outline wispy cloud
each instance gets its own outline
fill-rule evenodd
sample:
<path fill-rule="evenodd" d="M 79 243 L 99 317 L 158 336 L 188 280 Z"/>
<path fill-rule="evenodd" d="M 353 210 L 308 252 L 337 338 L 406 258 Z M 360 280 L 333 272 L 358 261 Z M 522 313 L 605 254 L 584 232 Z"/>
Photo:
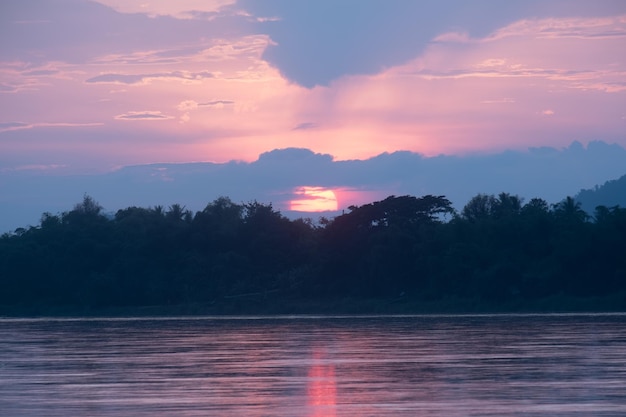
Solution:
<path fill-rule="evenodd" d="M 198 102 L 194 100 L 186 100 L 181 102 L 177 105 L 177 109 L 180 111 L 187 111 L 194 110 L 198 108 Z"/>
<path fill-rule="evenodd" d="M 207 102 L 199 103 L 198 102 L 198 107 L 208 107 L 221 106 L 234 104 L 235 102 L 231 100 L 216 100 Z"/>
<path fill-rule="evenodd" d="M 99 122 L 91 123 L 79 123 L 57 122 L 53 123 L 43 122 L 34 123 L 14 122 L 7 122 L 3 123 L 0 123 L 0 133 L 3 132 L 19 130 L 38 128 L 51 127 L 95 127 L 102 126 L 105 124 Z"/>
<path fill-rule="evenodd" d="M 449 33 L 438 36 L 423 56 L 414 61 L 413 65 L 405 66 L 407 73 L 429 80 L 475 78 L 542 78 L 548 80 L 564 82 L 567 88 L 604 91 L 608 93 L 623 91 L 626 74 L 623 59 L 618 58 L 626 33 L 626 15 L 603 18 L 570 18 L 526 19 L 515 22 L 483 38 L 470 38 L 465 34 Z"/>
<path fill-rule="evenodd" d="M 304 122 L 296 125 L 292 130 L 304 130 L 313 129 L 318 127 L 318 124 L 313 122 Z"/>
<path fill-rule="evenodd" d="M 191 119 L 190 112 L 198 109 L 203 107 L 213 109 L 224 109 L 226 105 L 227 107 L 236 103 L 231 100 L 214 100 L 200 103 L 194 100 L 184 100 L 177 105 L 177 109 L 182 112 L 184 112 L 184 114 L 180 116 L 179 122 L 182 124 L 188 123 Z"/>
<path fill-rule="evenodd" d="M 33 92 L 44 90 L 57 80 L 71 80 L 83 73 L 72 68 L 67 64 L 59 62 L 52 62 L 41 65 L 33 65 L 27 62 L 19 61 L 2 61 L 0 56 L 0 93 L 8 93 Z"/>
<path fill-rule="evenodd" d="M 580 17 L 568 18 L 526 19 L 516 22 L 494 32 L 486 41 L 501 39 L 507 37 L 529 36 L 538 39 L 574 38 L 583 39 L 597 39 L 620 38 L 626 37 L 626 15 L 600 18 L 584 18 Z"/>
<path fill-rule="evenodd" d="M 203 39 L 184 46 L 174 45 L 170 47 L 166 46 L 158 49 L 143 49 L 121 54 L 102 54 L 94 57 L 92 62 L 98 66 L 139 65 L 163 66 L 174 65 L 180 66 L 193 64 L 206 66 L 209 61 L 214 64 L 218 62 L 222 63 L 219 72 L 223 72 L 223 67 L 229 67 L 226 63 L 239 59 L 250 59 L 254 60 L 260 58 L 264 50 L 272 42 L 267 35 L 259 34 L 252 35 L 232 36 L 228 38 Z"/>
<path fill-rule="evenodd" d="M 161 111 L 129 111 L 129 112 L 115 116 L 114 118 L 118 120 L 144 121 L 163 120 L 173 119 L 174 117 L 163 114 Z"/>
<path fill-rule="evenodd" d="M 190 81 L 200 81 L 206 78 L 212 78 L 213 74 L 208 71 L 197 72 L 177 71 L 171 72 L 156 73 L 142 74 L 129 74 L 111 73 L 103 74 L 90 78 L 85 81 L 87 83 L 102 83 L 125 84 L 145 84 L 157 79 L 166 80 L 179 79 L 187 82 Z"/>
<path fill-rule="evenodd" d="M 506 98 L 481 100 L 480 103 L 485 104 L 511 104 L 516 102 L 514 98 L 504 97 Z"/>
<path fill-rule="evenodd" d="M 222 108 L 227 105 L 232 105 L 236 103 L 231 100 L 213 100 L 205 102 L 198 102 L 194 100 L 184 100 L 178 104 L 177 109 L 181 111 L 185 111 L 194 110 L 200 107 L 205 107 Z"/>
<path fill-rule="evenodd" d="M 3 123 L 0 123 L 0 132 L 10 131 L 24 129 L 32 128 L 33 126 L 34 125 L 22 122 L 7 122 Z"/>
<path fill-rule="evenodd" d="M 62 169 L 67 167 L 67 165 L 61 164 L 55 164 L 41 165 L 34 164 L 32 165 L 20 165 L 10 170 L 13 171 L 46 171 L 57 170 Z"/>
<path fill-rule="evenodd" d="M 34 92 L 39 90 L 44 84 L 35 79 L 15 79 L 4 83 L 0 83 L 0 93 L 12 94 L 24 92 Z"/>
<path fill-rule="evenodd" d="M 146 2 L 142 0 L 95 0 L 100 3 L 113 8 L 118 12 L 130 14 L 137 13 L 145 14 L 151 17 L 164 16 L 174 17 L 179 19 L 204 18 L 217 14 L 221 9 L 234 4 L 237 0 L 178 0 L 174 2 L 168 1 L 158 1 Z"/>
<path fill-rule="evenodd" d="M 51 70 L 41 69 L 39 70 L 31 70 L 22 72 L 22 75 L 27 76 L 46 76 L 55 75 L 60 73 L 60 71 L 56 70 Z"/>

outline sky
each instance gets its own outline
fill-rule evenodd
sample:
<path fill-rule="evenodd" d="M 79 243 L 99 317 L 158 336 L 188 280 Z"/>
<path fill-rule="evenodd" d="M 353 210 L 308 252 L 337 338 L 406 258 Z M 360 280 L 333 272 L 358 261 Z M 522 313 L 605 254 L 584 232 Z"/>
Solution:
<path fill-rule="evenodd" d="M 506 2 L 451 0 L 424 1 L 334 0 L 28 0 L 0 3 L 0 187 L 25 176 L 106 175 L 129 166 L 159 163 L 255 163 L 273 150 L 298 149 L 329 157 L 333 161 L 364 161 L 403 150 L 425 158 L 450 157 L 466 158 L 546 147 L 562 150 L 579 141 L 583 147 L 596 140 L 626 148 L 626 2 L 618 0 L 510 0 Z M 316 177 L 290 188 L 290 208 L 303 210 L 328 209 L 341 206 Z M 224 193 L 241 195 L 238 183 L 225 180 Z M 364 173 L 358 189 L 368 189 L 368 175 Z M 336 189 L 351 182 L 344 178 L 334 180 Z M 19 202 L 5 192 L 0 202 Z"/>

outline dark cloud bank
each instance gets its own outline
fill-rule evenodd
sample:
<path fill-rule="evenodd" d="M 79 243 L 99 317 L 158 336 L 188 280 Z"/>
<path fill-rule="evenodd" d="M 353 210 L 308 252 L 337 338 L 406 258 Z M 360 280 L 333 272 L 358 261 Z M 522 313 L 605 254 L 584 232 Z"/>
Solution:
<path fill-rule="evenodd" d="M 489 155 L 425 157 L 419 154 L 404 151 L 382 154 L 366 160 L 334 161 L 330 155 L 316 153 L 307 149 L 290 148 L 266 152 L 253 162 L 162 164 L 129 166 L 107 174 L 61 176 L 38 174 L 27 171 L 5 171 L 0 177 L 2 215 L 0 225 L 0 233 L 24 226 L 37 224 L 42 212 L 57 213 L 71 209 L 87 192 L 111 212 L 134 205 L 143 207 L 179 203 L 192 210 L 199 210 L 219 196 L 227 196 L 237 202 L 259 201 L 272 204 L 286 215 L 308 216 L 304 214 L 288 213 L 286 202 L 293 198 L 293 188 L 306 185 L 368 191 L 381 199 L 389 195 L 446 195 L 459 210 L 475 194 L 507 192 L 519 195 L 527 200 L 534 197 L 544 198 L 551 203 L 626 174 L 626 150 L 618 145 L 595 141 L 585 146 L 576 141 L 563 150 L 548 147 L 532 148 L 525 152 L 511 151 Z M 341 209 L 351 202 L 340 201 Z"/>
<path fill-rule="evenodd" d="M 305 87 L 328 84 L 346 74 L 374 74 L 385 68 L 403 63 L 418 56 L 436 36 L 450 31 L 463 32 L 473 37 L 483 37 L 495 30 L 520 19 L 529 18 L 578 16 L 599 16 L 619 14 L 626 12 L 626 3 L 618 0 L 587 1 L 583 0 L 559 0 L 548 2 L 540 0 L 511 0 L 504 2 L 485 0 L 466 1 L 452 0 L 393 1 L 381 0 L 343 0 L 339 2 L 332 0 L 266 0 L 261 2 L 253 0 L 239 0 L 240 5 L 255 16 L 278 18 L 263 20 L 259 25 L 259 30 L 270 35 L 273 41 L 262 57 L 279 69 L 286 78 Z"/>

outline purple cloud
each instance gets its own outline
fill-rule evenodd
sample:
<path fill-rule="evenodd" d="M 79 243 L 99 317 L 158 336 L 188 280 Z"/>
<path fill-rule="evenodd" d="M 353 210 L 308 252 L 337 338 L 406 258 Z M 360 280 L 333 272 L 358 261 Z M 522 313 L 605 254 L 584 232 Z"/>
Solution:
<path fill-rule="evenodd" d="M 6 122 L 4 123 L 0 123 L 0 132 L 10 131 L 22 129 L 27 129 L 32 127 L 32 125 L 30 124 L 25 123 L 21 122 Z"/>
<path fill-rule="evenodd" d="M 490 0 L 476 0 L 471 2 L 455 0 L 390 1 L 384 0 L 344 0 L 340 2 L 332 0 L 276 0 L 270 1 L 240 0 L 239 4 L 255 16 L 276 16 L 281 19 L 258 23 L 262 30 L 269 34 L 274 43 L 266 49 L 263 58 L 277 67 L 287 79 L 309 88 L 319 85 L 329 85 L 331 81 L 350 74 L 374 74 L 385 68 L 402 64 L 422 53 L 434 38 L 452 30 L 468 34 L 473 37 L 482 37 L 501 27 L 525 18 L 616 15 L 626 13 L 626 2 L 614 1 L 556 0 L 512 0 L 505 2 L 494 2 Z"/>
<path fill-rule="evenodd" d="M 138 112 L 132 111 L 126 113 L 115 116 L 115 119 L 120 120 L 165 120 L 172 119 L 174 117 L 163 114 L 159 111 L 140 111 Z"/>
<path fill-rule="evenodd" d="M 175 71 L 173 72 L 169 72 L 145 74 L 126 74 L 114 73 L 104 74 L 90 78 L 85 81 L 87 83 L 104 83 L 127 84 L 137 84 L 156 79 L 171 79 L 194 80 L 199 80 L 213 77 L 212 73 L 205 71 L 195 73 L 189 72 Z"/>
<path fill-rule="evenodd" d="M 32 70 L 28 71 L 22 72 L 22 75 L 29 76 L 46 76 L 55 75 L 59 73 L 61 71 L 55 70 Z"/>
<path fill-rule="evenodd" d="M 427 157 L 411 152 L 386 153 L 365 160 L 335 161 L 332 156 L 298 148 L 278 149 L 263 153 L 253 162 L 154 164 L 125 167 L 115 171 L 96 175 L 32 176 L 32 172 L 20 174 L 18 167 L 52 165 L 41 160 L 21 161 L 17 164 L 0 166 L 0 170 L 10 179 L 4 183 L 6 215 L 0 218 L 0 232 L 35 223 L 43 211 L 55 212 L 68 209 L 87 191 L 110 211 L 132 205 L 145 206 L 182 203 L 193 210 L 201 210 L 207 203 L 220 196 L 229 196 L 235 201 L 273 202 L 278 209 L 285 210 L 297 187 L 309 186 L 343 190 L 356 194 L 363 193 L 365 198 L 354 203 L 361 204 L 391 195 L 409 194 L 418 196 L 427 194 L 446 195 L 459 209 L 473 196 L 479 193 L 496 194 L 503 191 L 518 194 L 527 201 L 534 197 L 544 198 L 550 203 L 556 203 L 566 196 L 622 176 L 626 165 L 626 149 L 618 145 L 597 141 L 584 146 L 577 142 L 564 149 L 547 147 L 530 149 L 524 152 L 510 151 L 489 155 Z M 64 160 L 57 158 L 55 164 L 62 166 Z"/>
<path fill-rule="evenodd" d="M 304 122 L 295 126 L 292 130 L 304 130 L 313 129 L 318 127 L 318 125 L 317 123 L 309 122 Z"/>
<path fill-rule="evenodd" d="M 204 106 L 209 106 L 224 105 L 228 105 L 233 104 L 236 102 L 229 100 L 213 100 L 215 101 L 211 101 L 202 103 L 198 103 L 198 105 L 199 107 Z"/>

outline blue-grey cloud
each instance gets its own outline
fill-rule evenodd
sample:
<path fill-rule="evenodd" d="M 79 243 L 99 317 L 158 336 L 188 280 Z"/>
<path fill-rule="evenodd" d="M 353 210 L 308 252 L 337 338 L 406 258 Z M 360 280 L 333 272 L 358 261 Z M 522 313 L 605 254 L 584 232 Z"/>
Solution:
<path fill-rule="evenodd" d="M 0 123 L 0 132 L 13 130 L 30 128 L 32 125 L 27 123 L 21 122 L 3 122 L 5 123 Z"/>
<path fill-rule="evenodd" d="M 14 86 L 9 85 L 4 83 L 0 83 L 0 93 L 11 93 L 17 91 L 17 88 Z"/>
<path fill-rule="evenodd" d="M 280 20 L 271 20 L 260 24 L 260 30 L 269 34 L 275 43 L 265 51 L 264 58 L 277 67 L 285 77 L 303 86 L 325 85 L 346 74 L 369 74 L 378 72 L 383 68 L 403 63 L 418 56 L 437 35 L 451 31 L 463 32 L 475 37 L 483 36 L 514 21 L 526 18 L 548 16 L 591 16 L 621 13 L 626 13 L 626 3 L 618 0 L 602 0 L 595 2 L 580 0 L 511 0 L 506 2 L 450 0 L 397 1 L 375 0 L 371 1 L 345 0 L 339 2 L 332 0 L 269 0 L 263 1 L 243 0 L 239 3 L 256 16 L 279 16 Z"/>
<path fill-rule="evenodd" d="M 51 123 L 47 122 L 28 123 L 20 122 L 7 122 L 3 123 L 0 123 L 0 133 L 5 132 L 9 132 L 28 129 L 39 128 L 72 128 L 91 127 L 102 126 L 102 123 L 97 122 L 89 123 L 56 122 Z"/>
<path fill-rule="evenodd" d="M 190 72 L 175 71 L 171 72 L 156 73 L 142 74 L 127 74 L 113 73 L 100 75 L 88 79 L 84 82 L 91 83 L 111 83 L 132 84 L 136 84 L 155 79 L 168 79 L 199 80 L 213 77 L 212 73 L 207 71 L 197 72 L 196 73 Z"/>
<path fill-rule="evenodd" d="M 318 124 L 313 122 L 302 122 L 304 123 L 300 123 L 293 128 L 292 130 L 304 130 L 313 129 L 318 127 Z"/>
<path fill-rule="evenodd" d="M 577 141 L 565 149 L 547 147 L 533 148 L 526 151 L 509 151 L 491 155 L 425 157 L 419 154 L 404 151 L 382 154 L 366 160 L 335 161 L 331 155 L 295 148 L 275 150 L 264 153 L 254 162 L 159 164 L 128 166 L 111 173 L 95 175 L 68 175 L 60 176 L 37 174 L 32 170 L 2 169 L 0 156 L 0 176 L 3 192 L 0 198 L 4 213 L 0 220 L 0 233 L 29 224 L 36 224 L 42 212 L 47 211 L 54 213 L 68 210 L 88 192 L 110 212 L 133 205 L 142 206 L 165 205 L 180 203 L 193 210 L 199 210 L 219 196 L 228 196 L 238 202 L 256 201 L 271 203 L 285 213 L 288 200 L 294 198 L 297 187 L 310 186 L 370 191 L 379 196 L 411 194 L 418 196 L 427 194 L 446 195 L 459 210 L 470 198 L 479 193 L 511 192 L 527 199 L 539 196 L 554 204 L 566 196 L 626 174 L 626 150 L 618 145 L 597 141 L 584 146 Z M 42 160 L 28 164 L 43 164 Z"/>
<path fill-rule="evenodd" d="M 159 111 L 140 111 L 136 112 L 132 111 L 119 115 L 115 116 L 115 119 L 122 120 L 164 120 L 171 119 L 174 117 L 163 114 Z"/>
<path fill-rule="evenodd" d="M 30 71 L 26 71 L 22 72 L 22 75 L 29 76 L 46 76 L 55 75 L 60 73 L 60 71 L 56 70 L 28 70 Z"/>
<path fill-rule="evenodd" d="M 234 101 L 230 100 L 216 100 L 212 101 L 199 103 L 198 104 L 199 107 L 206 106 L 211 107 L 209 106 L 226 105 L 230 105 L 235 103 Z"/>

